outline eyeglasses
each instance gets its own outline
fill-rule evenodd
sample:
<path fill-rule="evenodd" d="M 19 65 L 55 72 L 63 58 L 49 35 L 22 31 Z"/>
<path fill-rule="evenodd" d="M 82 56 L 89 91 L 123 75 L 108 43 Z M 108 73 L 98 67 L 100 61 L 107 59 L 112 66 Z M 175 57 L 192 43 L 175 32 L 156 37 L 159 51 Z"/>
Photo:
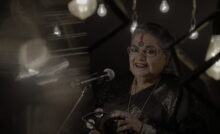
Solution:
<path fill-rule="evenodd" d="M 163 49 L 151 48 L 144 48 L 146 49 L 142 49 L 142 53 L 146 56 L 151 57 L 157 56 L 161 51 L 165 51 Z M 137 46 L 133 45 L 132 45 L 128 47 L 128 50 L 130 54 L 137 54 L 141 52 L 141 48 Z"/>

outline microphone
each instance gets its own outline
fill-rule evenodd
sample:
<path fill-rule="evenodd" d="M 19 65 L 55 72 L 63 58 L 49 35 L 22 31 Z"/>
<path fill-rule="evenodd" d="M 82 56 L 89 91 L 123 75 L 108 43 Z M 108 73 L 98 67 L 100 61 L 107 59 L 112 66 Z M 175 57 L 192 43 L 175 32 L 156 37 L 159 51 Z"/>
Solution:
<path fill-rule="evenodd" d="M 73 87 L 78 86 L 85 84 L 87 84 L 94 81 L 102 79 L 106 79 L 106 81 L 110 81 L 110 80 L 114 79 L 115 75 L 114 71 L 112 69 L 108 68 L 106 68 L 106 70 L 105 68 L 103 72 L 105 73 L 105 74 L 91 78 L 80 82 L 76 84 L 76 85 L 74 83 L 71 83 L 71 85 L 73 84 L 76 86 L 71 86 Z"/>

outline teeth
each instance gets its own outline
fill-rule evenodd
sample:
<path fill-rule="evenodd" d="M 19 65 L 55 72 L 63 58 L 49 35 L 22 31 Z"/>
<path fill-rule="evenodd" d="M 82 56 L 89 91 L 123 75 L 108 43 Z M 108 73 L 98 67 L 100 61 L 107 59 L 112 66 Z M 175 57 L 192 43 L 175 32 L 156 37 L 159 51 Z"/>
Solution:
<path fill-rule="evenodd" d="M 147 65 L 145 64 L 136 63 L 135 66 L 138 67 L 142 67 L 140 68 L 147 67 Z"/>

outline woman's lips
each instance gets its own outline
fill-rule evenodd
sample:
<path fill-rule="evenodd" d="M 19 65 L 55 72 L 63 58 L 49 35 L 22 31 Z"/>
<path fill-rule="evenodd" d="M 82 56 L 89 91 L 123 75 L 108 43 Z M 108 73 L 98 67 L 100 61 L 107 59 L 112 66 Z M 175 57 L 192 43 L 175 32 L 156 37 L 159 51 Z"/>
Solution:
<path fill-rule="evenodd" d="M 147 66 L 147 64 L 139 63 L 135 63 L 135 67 L 140 68 L 146 68 Z"/>

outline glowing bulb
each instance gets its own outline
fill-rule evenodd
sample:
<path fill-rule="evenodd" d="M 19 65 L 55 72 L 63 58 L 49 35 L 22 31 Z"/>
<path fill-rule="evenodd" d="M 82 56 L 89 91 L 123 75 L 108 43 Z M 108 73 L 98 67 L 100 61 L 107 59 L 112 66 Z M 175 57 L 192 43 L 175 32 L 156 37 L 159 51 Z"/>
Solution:
<path fill-rule="evenodd" d="M 56 35 L 60 37 L 61 36 L 61 32 L 58 26 L 55 26 L 53 30 L 54 35 Z"/>
<path fill-rule="evenodd" d="M 196 30 L 195 32 L 191 33 L 192 34 L 188 37 L 193 40 L 198 38 L 199 34 Z"/>
<path fill-rule="evenodd" d="M 88 0 L 76 0 L 76 3 L 79 4 L 87 4 L 88 2 Z"/>
<path fill-rule="evenodd" d="M 130 28 L 130 32 L 133 33 L 137 27 L 138 25 L 137 21 L 135 19 L 132 23 L 131 27 Z"/>
<path fill-rule="evenodd" d="M 77 17 L 82 20 L 85 20 L 86 19 L 95 13 L 97 5 L 97 0 L 73 0 L 68 3 L 68 8 L 71 14 Z"/>
<path fill-rule="evenodd" d="M 104 4 L 102 3 L 101 3 L 98 8 L 97 13 L 100 17 L 104 17 L 107 13 L 107 10 Z"/>
<path fill-rule="evenodd" d="M 193 40 L 197 39 L 199 35 L 198 31 L 194 31 L 194 32 L 190 34 L 189 38 Z M 195 25 L 191 25 L 190 32 L 194 30 L 196 26 Z"/>
<path fill-rule="evenodd" d="M 161 4 L 160 5 L 160 11 L 163 13 L 167 13 L 169 10 L 169 5 L 167 1 L 168 0 L 162 0 Z"/>
<path fill-rule="evenodd" d="M 34 69 L 29 68 L 28 71 L 29 74 L 34 75 L 39 74 L 39 71 L 38 71 Z"/>
<path fill-rule="evenodd" d="M 220 52 L 220 35 L 212 35 L 210 43 L 208 49 L 206 56 L 206 59 L 204 60 L 208 60 L 213 57 Z M 215 61 L 217 62 L 211 66 L 207 71 L 206 69 L 206 73 L 211 77 L 216 80 L 220 80 L 220 60 L 217 60 L 219 61 Z"/>

